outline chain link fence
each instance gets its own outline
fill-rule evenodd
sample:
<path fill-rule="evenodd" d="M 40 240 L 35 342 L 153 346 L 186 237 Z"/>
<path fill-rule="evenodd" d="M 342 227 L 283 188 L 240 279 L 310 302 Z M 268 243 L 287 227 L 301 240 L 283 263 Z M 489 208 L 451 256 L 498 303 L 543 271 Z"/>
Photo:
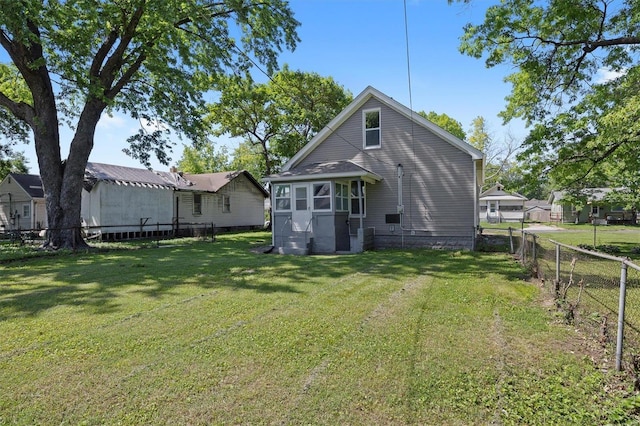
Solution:
<path fill-rule="evenodd" d="M 575 325 L 583 330 L 599 344 L 602 349 L 615 356 L 617 370 L 623 370 L 631 373 L 640 380 L 640 266 L 624 258 L 601 252 L 608 249 L 607 245 L 598 246 L 599 251 L 564 244 L 538 236 L 523 229 L 509 228 L 483 228 L 478 236 L 477 250 L 510 253 L 528 269 L 534 277 L 540 279 L 546 291 L 552 296 L 559 314 L 566 323 Z"/>
<path fill-rule="evenodd" d="M 556 306 L 566 322 L 584 330 L 601 345 L 602 349 L 616 354 L 616 369 L 633 372 L 637 377 L 640 373 L 640 266 L 624 258 L 548 240 L 538 247 L 538 252 L 536 273 L 545 285 L 545 289 L 553 295 Z"/>
<path fill-rule="evenodd" d="M 508 227 L 510 228 L 481 228 L 476 245 L 476 249 L 480 251 L 499 252 L 504 252 L 512 254 L 524 265 L 532 269 L 536 268 L 539 245 L 538 236 L 523 229 Z"/>

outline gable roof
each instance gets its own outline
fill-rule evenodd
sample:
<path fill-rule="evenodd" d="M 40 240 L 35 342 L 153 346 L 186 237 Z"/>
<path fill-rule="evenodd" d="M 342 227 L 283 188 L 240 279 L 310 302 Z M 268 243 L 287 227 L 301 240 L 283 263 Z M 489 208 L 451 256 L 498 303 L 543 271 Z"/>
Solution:
<path fill-rule="evenodd" d="M 203 174 L 183 174 L 182 177 L 192 185 L 187 186 L 189 190 L 209 192 L 216 192 L 238 177 L 240 176 L 244 176 L 262 193 L 264 197 L 268 197 L 270 195 L 263 186 L 246 170 L 240 170 L 242 171 L 223 172 Z"/>
<path fill-rule="evenodd" d="M 120 185 L 124 185 L 152 187 L 157 188 L 172 189 L 174 185 L 152 170 L 90 162 L 86 165 L 84 179 L 85 185 L 85 189 L 90 190 L 99 181 L 104 181 Z"/>
<path fill-rule="evenodd" d="M 474 147 L 460 139 L 413 111 L 369 85 L 365 90 L 358 95 L 349 105 L 332 120 L 283 166 L 282 170 L 286 171 L 293 167 L 307 156 L 342 124 L 365 104 L 369 99 L 374 98 L 403 116 L 412 121 L 417 125 L 424 127 L 437 135 L 445 141 L 459 149 L 469 154 L 473 159 L 478 160 L 484 159 L 484 154 Z"/>
<path fill-rule="evenodd" d="M 25 174 L 9 173 L 9 176 L 13 178 L 16 183 L 32 198 L 44 198 L 44 192 L 42 183 L 41 179 L 39 175 Z"/>
<path fill-rule="evenodd" d="M 492 201 L 496 200 L 501 201 L 526 201 L 527 198 L 518 193 L 505 191 L 503 185 L 499 183 L 489 189 L 480 194 L 479 201 Z"/>
<path fill-rule="evenodd" d="M 250 173 L 244 170 L 239 171 L 202 174 L 186 174 L 175 172 L 167 172 L 98 163 L 88 162 L 85 170 L 84 187 L 89 191 L 99 180 L 125 186 L 140 186 L 167 189 L 186 190 L 208 192 L 216 192 L 237 177 L 243 175 L 261 191 L 266 198 L 269 194 Z"/>

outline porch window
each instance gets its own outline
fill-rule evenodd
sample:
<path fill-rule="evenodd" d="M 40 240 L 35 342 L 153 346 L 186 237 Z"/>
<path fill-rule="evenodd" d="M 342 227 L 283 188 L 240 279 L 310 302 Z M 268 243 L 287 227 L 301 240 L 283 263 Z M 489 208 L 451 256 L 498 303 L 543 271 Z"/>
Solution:
<path fill-rule="evenodd" d="M 193 214 L 196 215 L 201 215 L 202 213 L 202 198 L 201 194 L 193 194 Z"/>
<path fill-rule="evenodd" d="M 339 183 L 335 183 L 336 192 L 335 203 L 336 207 L 336 211 L 349 211 L 349 190 L 347 184 Z"/>
<path fill-rule="evenodd" d="M 363 113 L 364 135 L 364 149 L 376 148 L 380 148 L 381 144 L 381 138 L 380 113 L 380 109 L 374 109 L 370 110 L 364 110 Z"/>
<path fill-rule="evenodd" d="M 351 203 L 350 214 L 356 216 L 360 216 L 360 204 L 362 204 L 363 211 L 361 216 L 366 217 L 366 189 L 364 181 L 351 181 L 351 188 L 350 197 Z"/>
<path fill-rule="evenodd" d="M 331 210 L 331 186 L 329 182 L 323 183 L 313 183 L 313 210 Z"/>
<path fill-rule="evenodd" d="M 277 184 L 274 186 L 275 200 L 275 211 L 291 211 L 291 188 L 289 184 Z"/>

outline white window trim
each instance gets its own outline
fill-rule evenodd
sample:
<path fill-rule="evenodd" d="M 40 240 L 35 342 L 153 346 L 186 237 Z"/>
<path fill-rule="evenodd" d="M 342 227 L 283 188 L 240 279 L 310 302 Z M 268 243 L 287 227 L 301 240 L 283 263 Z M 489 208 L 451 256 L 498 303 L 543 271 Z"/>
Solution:
<path fill-rule="evenodd" d="M 273 201 L 273 207 L 274 211 L 279 212 L 291 212 L 294 201 L 292 197 L 292 185 L 290 184 L 274 184 Z M 287 197 L 277 197 L 277 192 L 276 188 L 279 186 L 285 186 L 289 188 L 289 196 Z M 279 209 L 278 206 L 278 199 L 286 199 L 284 198 L 289 198 L 289 209 Z"/>
<path fill-rule="evenodd" d="M 367 150 L 372 149 L 380 149 L 382 145 L 382 134 L 381 129 L 382 125 L 381 108 L 373 108 L 367 109 L 362 111 L 362 123 L 363 145 L 363 149 Z M 367 129 L 366 124 L 366 114 L 370 112 L 377 112 L 378 114 L 379 127 L 375 128 Z M 366 142 L 367 140 L 367 130 L 375 130 L 376 128 L 378 131 L 378 144 L 376 145 L 367 146 Z"/>
<path fill-rule="evenodd" d="M 23 204 L 22 207 L 22 212 L 23 218 L 30 218 L 31 216 L 31 205 L 29 204 Z M 28 210 L 28 214 L 25 215 L 25 208 Z"/>
<path fill-rule="evenodd" d="M 342 209 L 338 209 L 338 205 L 336 201 L 335 206 L 335 211 L 338 212 L 350 212 L 350 182 L 346 181 L 348 182 L 335 182 L 334 188 L 335 187 L 333 199 L 337 199 L 338 197 L 337 185 L 343 185 L 346 192 L 346 196 L 339 197 L 346 200 L 346 208 Z"/>
<path fill-rule="evenodd" d="M 361 218 L 366 218 L 367 216 L 366 211 L 367 213 L 366 204 L 366 182 L 355 180 L 350 181 L 348 188 L 349 190 L 349 217 Z M 356 197 L 352 197 L 351 186 L 352 182 L 361 182 L 361 187 L 363 192 L 362 197 L 362 204 L 364 212 L 364 215 L 361 213 L 356 214 L 352 212 L 351 205 L 352 207 L 352 201 Z"/>
<path fill-rule="evenodd" d="M 332 211 L 334 203 L 333 201 L 334 191 L 330 181 L 321 181 L 319 182 L 312 182 L 310 186 L 311 194 L 311 207 L 312 211 L 324 212 L 328 212 Z M 314 194 L 314 185 L 328 185 L 329 189 L 329 195 L 327 196 L 316 197 Z M 329 198 L 329 208 L 325 209 L 315 209 L 315 198 Z"/>

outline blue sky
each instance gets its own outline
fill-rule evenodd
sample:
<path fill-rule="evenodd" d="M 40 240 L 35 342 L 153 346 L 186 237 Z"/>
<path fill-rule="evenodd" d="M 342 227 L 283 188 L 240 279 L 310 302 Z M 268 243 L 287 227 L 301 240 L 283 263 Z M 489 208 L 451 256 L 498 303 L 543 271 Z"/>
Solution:
<path fill-rule="evenodd" d="M 483 61 L 464 56 L 457 51 L 464 24 L 482 22 L 486 7 L 493 2 L 477 0 L 468 5 L 456 3 L 451 5 L 445 0 L 407 0 L 407 6 L 411 91 L 410 97 L 405 30 L 405 8 L 402 0 L 291 0 L 290 5 L 301 25 L 298 32 L 301 40 L 295 52 L 284 52 L 279 60 L 281 64 L 287 63 L 292 68 L 332 77 L 355 96 L 370 85 L 416 111 L 444 113 L 461 122 L 467 132 L 474 117 L 483 116 L 487 121 L 494 137 L 501 142 L 508 131 L 519 140 L 527 134 L 521 122 L 515 122 L 504 128 L 497 114 L 503 109 L 510 87 L 502 79 L 513 70 L 505 66 L 486 70 Z M 140 124 L 120 114 L 113 117 L 104 116 L 98 125 L 91 161 L 134 167 L 142 167 L 139 162 L 126 156 L 122 151 L 126 144 L 126 138 L 135 132 Z M 27 156 L 31 173 L 38 173 L 38 166 L 33 145 L 21 145 L 16 148 Z M 183 141 L 178 141 L 171 156 L 173 165 L 181 156 Z M 229 146 L 231 152 L 238 142 L 226 139 L 218 142 Z M 159 170 L 169 169 L 153 159 L 152 168 Z M 68 144 L 63 141 L 63 157 L 67 156 Z M 70 140 L 70 132 L 63 132 L 63 139 Z"/>

